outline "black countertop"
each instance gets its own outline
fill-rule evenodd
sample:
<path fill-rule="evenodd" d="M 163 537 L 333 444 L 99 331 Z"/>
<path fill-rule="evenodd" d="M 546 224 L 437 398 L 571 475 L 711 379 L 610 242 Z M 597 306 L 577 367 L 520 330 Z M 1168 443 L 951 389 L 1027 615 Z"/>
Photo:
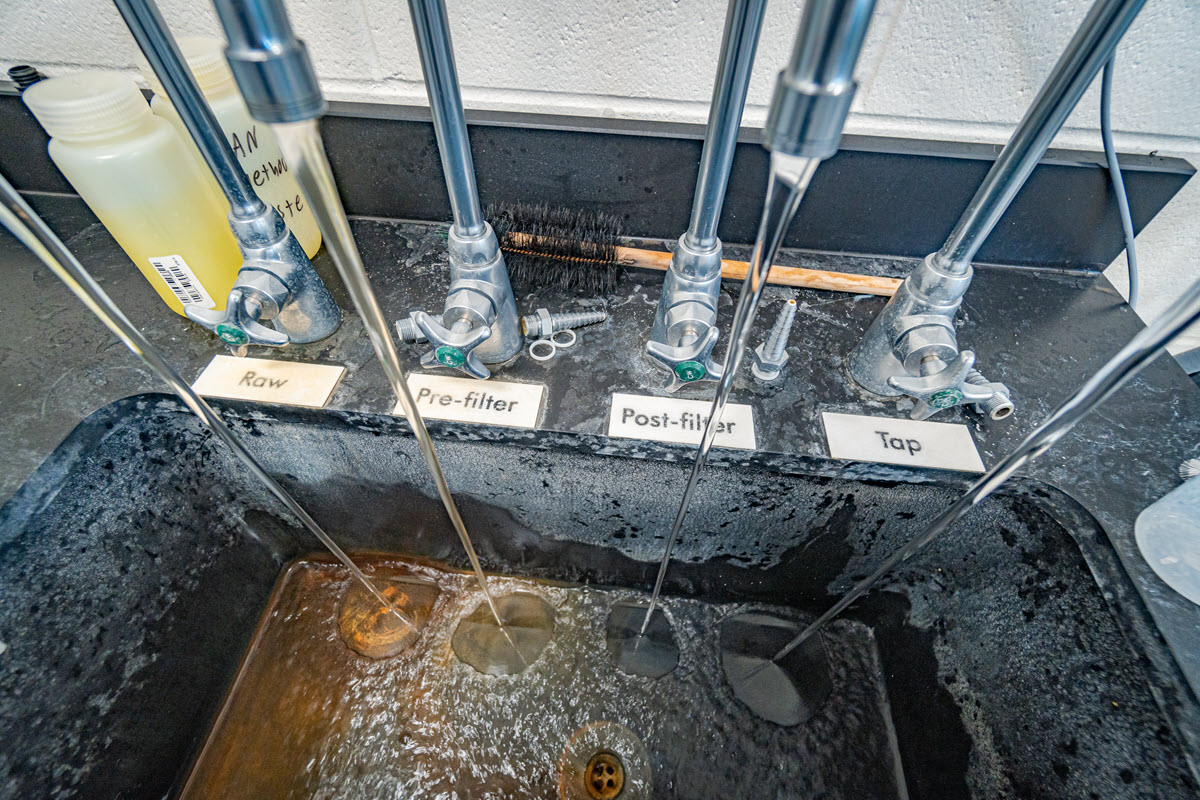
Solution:
<path fill-rule="evenodd" d="M 1200 391 L 1170 358 L 1160 358 L 1029 470 L 1030 476 L 1061 489 L 1082 504 L 1103 526 L 1195 694 L 1200 694 L 1200 609 L 1163 584 L 1141 557 L 1134 542 L 1133 523 L 1140 510 L 1179 484 L 1178 464 L 1200 453 Z M 998 423 L 959 409 L 936 419 L 968 424 L 989 467 L 1010 450 L 1141 327 L 1140 321 L 1101 274 L 981 266 L 960 315 L 960 343 L 976 352 L 984 375 L 1009 385 L 1018 412 Z M 0 403 L 5 411 L 0 428 L 0 499 L 6 500 L 83 417 L 116 399 L 164 387 L 38 262 L 6 232 L 0 234 L 0 331 Z M 767 328 L 785 297 L 795 297 L 800 305 L 784 378 L 772 384 L 756 383 L 743 368 L 731 400 L 754 406 L 759 452 L 792 454 L 810 459 L 823 470 L 839 469 L 866 477 L 899 476 L 889 468 L 830 462 L 819 412 L 838 411 L 895 417 L 906 416 L 896 405 L 864 397 L 844 374 L 845 357 L 884 302 L 884 298 L 768 287 L 758 327 Z M 610 320 L 579 332 L 579 344 L 545 363 L 521 356 L 496 371 L 498 378 L 547 384 L 541 430 L 604 435 L 611 392 L 659 393 L 663 374 L 642 357 L 662 274 L 630 269 L 609 301 Z M 29 199 L 129 316 L 187 380 L 194 379 L 214 355 L 225 351 L 213 336 L 168 310 L 103 228 L 74 196 L 36 195 Z M 359 217 L 352 223 L 386 317 L 395 320 L 418 306 L 439 313 L 445 285 L 445 226 Z M 249 355 L 340 364 L 349 368 L 328 407 L 387 414 L 395 401 L 327 255 L 320 253 L 316 264 L 346 314 L 341 328 L 325 342 L 279 350 L 252 348 Z M 783 264 L 902 276 L 910 261 L 788 251 L 777 260 Z M 576 310 L 602 303 L 548 292 L 534 296 L 517 287 L 518 310 Z M 692 448 L 613 439 L 613 448 L 685 459 Z M 721 324 L 727 327 L 738 286 L 726 281 L 721 301 Z M 682 392 L 682 397 L 710 398 L 712 384 Z M 420 348 L 402 346 L 408 368 L 415 369 Z M 728 257 L 745 257 L 745 247 L 727 246 Z"/>

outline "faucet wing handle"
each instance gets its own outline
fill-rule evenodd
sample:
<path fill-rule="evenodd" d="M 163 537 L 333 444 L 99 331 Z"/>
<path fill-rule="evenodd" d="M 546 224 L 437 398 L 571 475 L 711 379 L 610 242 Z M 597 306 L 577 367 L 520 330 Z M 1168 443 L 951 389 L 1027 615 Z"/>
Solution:
<path fill-rule="evenodd" d="M 939 411 L 959 405 L 973 404 L 978 412 L 988 414 L 994 419 L 1001 419 L 1011 413 L 1013 406 L 1006 386 L 1001 383 L 988 382 L 974 367 L 975 355 L 972 351 L 964 350 L 939 370 L 917 376 L 910 375 L 889 377 L 888 384 L 893 388 L 918 400 L 911 413 L 912 418 L 918 420 L 926 419 Z"/>
<path fill-rule="evenodd" d="M 478 379 L 488 379 L 491 373 L 474 352 L 475 348 L 491 336 L 491 328 L 485 325 L 470 326 L 470 321 L 462 320 L 449 329 L 438 319 L 422 311 L 410 312 L 410 319 L 434 348 L 421 357 L 421 365 L 428 368 L 442 366 L 458 369 Z"/>
<path fill-rule="evenodd" d="M 229 347 L 238 347 L 250 344 L 279 347 L 286 345 L 291 341 L 286 334 L 263 325 L 259 321 L 264 315 L 273 316 L 279 312 L 270 296 L 236 285 L 229 293 L 224 312 L 191 305 L 185 306 L 184 311 L 189 319 L 211 330 Z"/>
<path fill-rule="evenodd" d="M 704 333 L 689 343 L 675 346 L 652 340 L 647 343 L 646 350 L 647 354 L 671 372 L 671 380 L 665 388 L 670 392 L 674 392 L 691 383 L 702 380 L 720 380 L 723 374 L 723 366 L 713 358 L 713 351 L 720 333 L 715 326 L 707 326 Z"/>

